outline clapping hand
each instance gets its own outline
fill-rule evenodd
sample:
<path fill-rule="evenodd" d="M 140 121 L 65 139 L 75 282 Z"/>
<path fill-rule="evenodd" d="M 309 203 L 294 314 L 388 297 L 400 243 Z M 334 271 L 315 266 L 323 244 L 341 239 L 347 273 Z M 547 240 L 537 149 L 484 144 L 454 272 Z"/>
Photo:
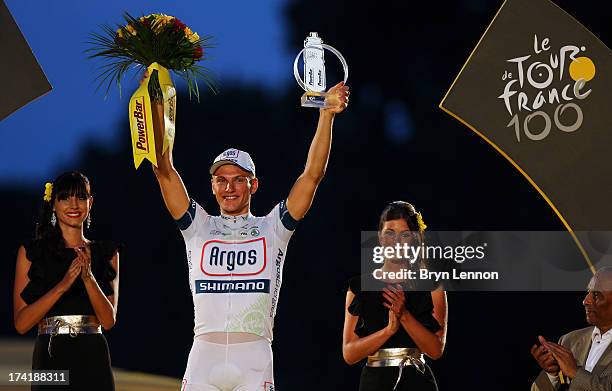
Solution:
<path fill-rule="evenodd" d="M 562 345 L 547 341 L 541 336 L 538 337 L 542 344 L 552 355 L 558 364 L 561 371 L 570 378 L 574 378 L 576 374 L 578 368 L 576 360 L 573 355 L 573 353 L 569 349 Z"/>
<path fill-rule="evenodd" d="M 94 279 L 93 274 L 91 268 L 91 251 L 89 246 L 83 246 L 85 247 L 75 248 L 77 254 L 77 258 L 81 265 L 81 277 L 84 282 Z"/>
<path fill-rule="evenodd" d="M 389 284 L 387 288 L 383 288 L 383 296 L 386 301 L 387 302 L 383 302 L 383 305 L 394 313 L 398 319 L 401 317 L 406 309 L 405 306 L 405 298 L 403 290 L 399 284 L 394 285 L 396 286 L 390 285 Z"/>
<path fill-rule="evenodd" d="M 551 353 L 544 345 L 540 345 L 534 344 L 530 350 L 531 354 L 537 362 L 540 367 L 545 371 L 550 374 L 555 376 L 559 373 L 560 369 L 559 365 L 556 360 Z"/>
<path fill-rule="evenodd" d="M 69 268 L 65 274 L 63 278 L 58 285 L 62 292 L 66 292 L 72 285 L 81 272 L 81 262 L 77 256 L 72 262 Z"/>
<path fill-rule="evenodd" d="M 389 309 L 388 314 L 388 324 L 385 329 L 386 332 L 389 337 L 395 334 L 399 328 L 400 323 L 397 317 L 393 311 Z"/>

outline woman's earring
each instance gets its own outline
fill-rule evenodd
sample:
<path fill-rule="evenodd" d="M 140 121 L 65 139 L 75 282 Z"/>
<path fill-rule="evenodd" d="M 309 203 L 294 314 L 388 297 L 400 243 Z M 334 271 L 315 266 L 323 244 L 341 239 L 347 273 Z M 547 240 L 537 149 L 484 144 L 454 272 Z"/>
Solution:
<path fill-rule="evenodd" d="M 50 221 L 52 226 L 55 227 L 57 220 L 56 216 L 54 211 L 53 210 Z"/>
<path fill-rule="evenodd" d="M 87 219 L 87 229 L 89 229 L 91 225 L 91 213 L 89 213 Z"/>

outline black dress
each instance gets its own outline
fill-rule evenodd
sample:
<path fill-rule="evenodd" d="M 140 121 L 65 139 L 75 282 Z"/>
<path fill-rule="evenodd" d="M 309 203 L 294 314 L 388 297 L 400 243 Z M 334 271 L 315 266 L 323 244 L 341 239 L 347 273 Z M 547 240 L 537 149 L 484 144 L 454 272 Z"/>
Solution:
<path fill-rule="evenodd" d="M 69 370 L 69 386 L 32 386 L 31 390 L 95 390 L 106 391 L 115 390 L 107 342 L 103 334 L 79 334 L 75 337 L 62 334 L 53 337 L 51 358 L 48 352 L 49 335 L 37 335 L 32 362 L 32 370 Z M 49 247 L 39 239 L 24 243 L 26 255 L 31 264 L 28 274 L 30 281 L 21 293 L 21 296 L 27 304 L 31 304 L 44 295 L 62 280 L 70 265 L 77 255 L 73 249 L 66 248 L 59 250 Z M 101 289 L 106 296 L 113 294 L 112 281 L 117 274 L 111 264 L 112 257 L 120 249 L 118 244 L 106 241 L 94 241 L 90 242 L 92 272 Z M 65 315 L 96 315 L 90 302 L 82 279 L 78 276 L 71 287 L 67 290 L 47 313 L 45 317 Z"/>
<path fill-rule="evenodd" d="M 355 296 L 348 309 L 351 314 L 359 317 L 354 331 L 360 337 L 366 337 L 388 326 L 388 309 L 382 304 L 386 301 L 382 295 L 382 288 L 388 284 L 371 278 L 371 284 L 378 284 L 378 290 L 366 291 L 361 289 L 361 276 L 356 276 L 348 281 L 348 288 Z M 441 327 L 433 316 L 433 304 L 430 291 L 410 291 L 404 288 L 405 307 L 423 326 L 433 333 L 439 331 Z M 399 367 L 370 367 L 364 366 L 362 370 L 359 391 L 390 391 L 394 388 L 399 372 Z M 414 366 L 406 366 L 403 371 L 401 379 L 396 390 L 424 391 L 435 390 L 434 382 L 430 373 L 426 370 L 424 374 L 420 373 Z M 380 348 L 417 348 L 416 344 L 402 327 L 400 326 L 397 332 L 386 341 Z"/>

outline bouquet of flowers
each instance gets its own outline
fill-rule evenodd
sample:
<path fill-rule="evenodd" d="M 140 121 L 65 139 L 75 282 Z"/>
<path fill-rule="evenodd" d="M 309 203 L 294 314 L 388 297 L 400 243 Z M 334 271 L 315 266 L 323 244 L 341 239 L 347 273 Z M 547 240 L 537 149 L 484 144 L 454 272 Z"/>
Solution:
<path fill-rule="evenodd" d="M 137 169 L 144 159 L 149 159 L 155 166 L 159 157 L 173 146 L 176 108 L 176 92 L 169 73 L 169 69 L 187 81 L 190 98 L 193 94 L 199 100 L 198 78 L 202 79 L 212 90 L 216 91 L 208 69 L 197 63 L 206 59 L 207 50 L 210 46 L 210 37 L 200 37 L 176 17 L 162 14 L 152 14 L 136 18 L 125 12 L 126 25 L 120 25 L 116 30 L 110 26 L 102 26 L 103 32 L 90 34 L 92 48 L 87 50 L 90 54 L 89 58 L 103 58 L 109 61 L 101 67 L 98 89 L 107 84 L 106 95 L 115 82 L 121 94 L 121 81 L 126 72 L 135 66 L 141 71 L 147 70 L 140 88 L 135 92 L 130 100 L 130 124 L 135 165 Z"/>

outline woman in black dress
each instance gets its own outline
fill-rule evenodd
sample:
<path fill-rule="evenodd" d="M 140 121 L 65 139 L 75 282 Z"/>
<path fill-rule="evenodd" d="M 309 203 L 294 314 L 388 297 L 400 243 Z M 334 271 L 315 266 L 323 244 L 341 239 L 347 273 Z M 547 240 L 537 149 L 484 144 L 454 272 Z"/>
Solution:
<path fill-rule="evenodd" d="M 67 172 L 58 177 L 52 184 L 47 183 L 35 240 L 25 242 L 18 252 L 14 291 L 14 320 L 17 331 L 22 335 L 38 324 L 38 333 L 33 354 L 32 370 L 69 370 L 69 386 L 62 385 L 48 386 L 32 385 L 32 390 L 114 390 L 114 382 L 110 364 L 110 357 L 106 340 L 100 329 L 108 330 L 115 325 L 119 283 L 118 272 L 119 257 L 117 244 L 105 241 L 93 241 L 85 238 L 83 226 L 91 223 L 90 213 L 93 201 L 88 179 L 80 172 Z"/>
<path fill-rule="evenodd" d="M 362 275 L 349 279 L 346 299 L 343 338 L 343 355 L 346 362 L 351 365 L 367 358 L 367 362 L 362 371 L 359 391 L 436 390 L 435 378 L 424 361 L 423 354 L 435 360 L 443 354 L 446 336 L 447 306 L 446 295 L 441 286 L 431 286 L 424 290 L 402 280 L 377 280 L 370 275 L 364 277 L 369 279 L 367 289 L 362 289 Z M 426 228 L 421 216 L 410 203 L 397 201 L 387 205 L 381 216 L 379 226 L 379 241 L 382 246 L 393 246 L 397 243 L 407 243 L 416 246 L 423 242 L 423 232 Z M 397 259 L 385 259 L 381 270 L 391 272 L 410 267 L 409 261 Z M 422 260 L 413 264 L 422 264 Z"/>

